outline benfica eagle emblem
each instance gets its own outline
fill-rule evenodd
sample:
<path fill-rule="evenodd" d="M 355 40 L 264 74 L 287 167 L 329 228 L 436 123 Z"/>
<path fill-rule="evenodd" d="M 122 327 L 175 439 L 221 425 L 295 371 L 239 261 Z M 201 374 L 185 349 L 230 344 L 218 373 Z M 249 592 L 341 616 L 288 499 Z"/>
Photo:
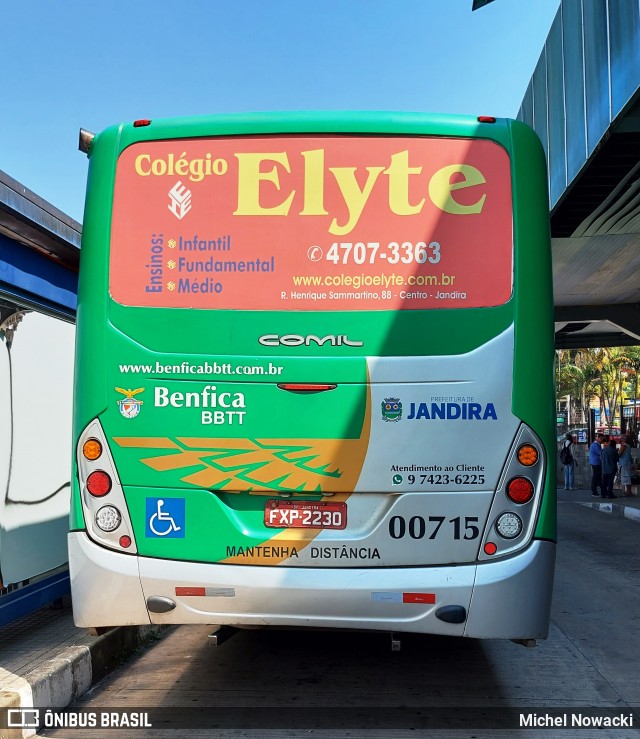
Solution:
<path fill-rule="evenodd" d="M 130 389 L 126 390 L 118 387 L 114 389 L 127 397 L 124 398 L 117 401 L 121 415 L 126 418 L 134 418 L 139 414 L 143 401 L 132 397 L 144 391 L 144 388 Z"/>

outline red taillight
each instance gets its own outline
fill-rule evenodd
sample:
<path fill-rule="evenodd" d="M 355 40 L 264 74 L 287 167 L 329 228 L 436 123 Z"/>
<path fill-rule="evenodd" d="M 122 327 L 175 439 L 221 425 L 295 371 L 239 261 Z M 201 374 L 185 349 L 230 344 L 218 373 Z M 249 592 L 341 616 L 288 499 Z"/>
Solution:
<path fill-rule="evenodd" d="M 128 535 L 124 535 L 119 538 L 119 543 L 121 547 L 126 548 L 130 547 L 132 542 L 131 537 L 127 536 Z"/>
<path fill-rule="evenodd" d="M 485 123 L 496 123 L 496 118 L 492 116 L 478 116 L 477 120 L 480 122 Z"/>
<path fill-rule="evenodd" d="M 90 494 L 96 497 L 102 497 L 111 491 L 112 483 L 111 479 L 107 473 L 98 469 L 90 474 L 87 479 L 87 488 Z"/>
<path fill-rule="evenodd" d="M 321 392 L 335 389 L 338 385 L 327 383 L 278 383 L 278 388 L 292 392 L 310 393 L 315 392 Z"/>
<path fill-rule="evenodd" d="M 484 552 L 488 555 L 492 555 L 496 553 L 497 549 L 497 547 L 495 543 L 491 542 L 487 542 L 484 546 Z"/>
<path fill-rule="evenodd" d="M 148 126 L 152 123 L 150 119 L 139 119 L 135 121 L 134 120 L 133 126 L 136 127 L 141 127 Z"/>
<path fill-rule="evenodd" d="M 515 477 L 509 481 L 506 492 L 509 499 L 515 503 L 522 504 L 529 502 L 533 496 L 534 492 L 534 487 L 531 481 L 524 477 Z"/>

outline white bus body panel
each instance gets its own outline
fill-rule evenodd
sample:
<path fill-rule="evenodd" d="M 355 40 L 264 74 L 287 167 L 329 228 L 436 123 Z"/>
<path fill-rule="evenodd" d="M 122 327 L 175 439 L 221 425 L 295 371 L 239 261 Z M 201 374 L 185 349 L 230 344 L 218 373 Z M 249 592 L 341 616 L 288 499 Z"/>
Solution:
<path fill-rule="evenodd" d="M 536 541 L 518 556 L 479 565 L 434 567 L 318 569 L 209 564 L 153 559 L 115 553 L 91 542 L 83 531 L 69 534 L 70 565 L 74 602 L 74 618 L 77 626 L 90 627 L 154 623 L 161 624 L 225 624 L 239 626 L 277 626 L 376 630 L 494 638 L 534 639 L 546 637 L 555 559 L 555 543 Z M 447 623 L 436 617 L 436 611 L 444 605 L 463 606 L 467 612 L 467 620 L 461 624 Z M 176 607 L 167 613 L 148 613 L 145 600 L 154 595 L 175 601 Z M 403 594 L 435 594 L 435 603 L 403 602 Z M 176 596 L 176 587 L 207 588 L 206 596 Z"/>
<path fill-rule="evenodd" d="M 140 582 L 137 557 L 120 554 L 100 546 L 89 540 L 85 533 L 71 532 L 68 536 L 69 562 L 74 620 L 77 626 L 88 627 L 150 624 L 150 620 Z"/>

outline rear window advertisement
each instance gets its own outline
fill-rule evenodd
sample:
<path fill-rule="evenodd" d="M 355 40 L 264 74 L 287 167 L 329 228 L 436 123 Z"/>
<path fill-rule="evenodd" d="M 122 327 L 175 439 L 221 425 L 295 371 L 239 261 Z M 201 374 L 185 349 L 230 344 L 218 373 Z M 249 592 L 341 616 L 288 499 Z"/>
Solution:
<path fill-rule="evenodd" d="M 271 136 L 145 142 L 131 145 L 118 158 L 111 239 L 110 292 L 115 301 L 128 306 L 250 310 L 399 310 L 496 306 L 510 300 L 512 284 L 512 227 L 510 165 L 506 150 L 491 141 L 423 137 Z"/>

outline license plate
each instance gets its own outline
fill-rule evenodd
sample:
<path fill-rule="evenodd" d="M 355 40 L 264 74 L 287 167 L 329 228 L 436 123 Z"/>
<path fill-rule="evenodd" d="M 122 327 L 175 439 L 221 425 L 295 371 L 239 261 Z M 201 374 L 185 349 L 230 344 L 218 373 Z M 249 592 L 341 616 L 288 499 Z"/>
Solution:
<path fill-rule="evenodd" d="M 307 528 L 330 529 L 345 529 L 347 521 L 347 506 L 345 502 L 282 501 L 278 500 L 268 500 L 265 507 L 264 518 L 264 526 L 278 528 Z"/>

